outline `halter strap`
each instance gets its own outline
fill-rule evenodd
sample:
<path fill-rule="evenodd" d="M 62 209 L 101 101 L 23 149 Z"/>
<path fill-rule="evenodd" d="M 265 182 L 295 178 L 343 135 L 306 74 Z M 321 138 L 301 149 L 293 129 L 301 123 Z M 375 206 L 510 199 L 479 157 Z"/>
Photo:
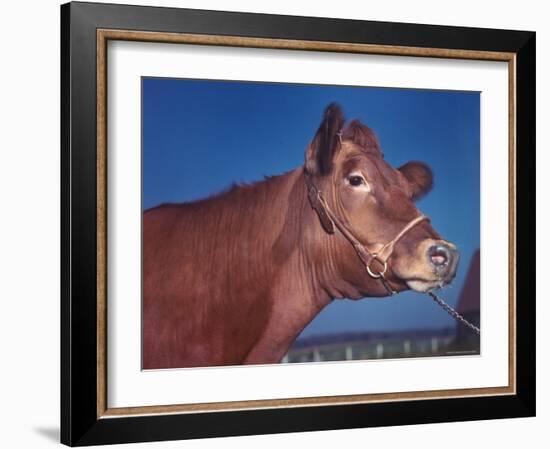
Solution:
<path fill-rule="evenodd" d="M 331 209 L 322 195 L 322 193 L 313 182 L 310 175 L 304 171 L 309 200 L 312 207 L 317 213 L 323 227 L 327 233 L 333 234 L 335 226 L 352 245 L 364 265 L 367 272 L 371 278 L 380 279 L 387 290 L 392 294 L 396 293 L 390 286 L 384 275 L 388 267 L 387 261 L 393 252 L 395 244 L 409 231 L 418 224 L 425 220 L 430 220 L 426 215 L 419 215 L 408 223 L 393 239 L 388 242 L 377 252 L 372 252 L 356 238 L 352 232 L 336 215 Z M 370 266 L 375 260 L 383 266 L 382 271 L 374 271 Z"/>

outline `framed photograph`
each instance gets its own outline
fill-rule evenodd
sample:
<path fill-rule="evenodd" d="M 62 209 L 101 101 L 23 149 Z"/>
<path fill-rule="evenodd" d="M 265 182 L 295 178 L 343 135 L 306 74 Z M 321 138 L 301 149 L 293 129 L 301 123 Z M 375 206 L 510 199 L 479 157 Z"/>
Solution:
<path fill-rule="evenodd" d="M 535 276 L 533 250 L 535 246 L 535 33 L 531 32 L 71 2 L 61 7 L 62 160 L 61 441 L 70 446 L 535 416 Z"/>

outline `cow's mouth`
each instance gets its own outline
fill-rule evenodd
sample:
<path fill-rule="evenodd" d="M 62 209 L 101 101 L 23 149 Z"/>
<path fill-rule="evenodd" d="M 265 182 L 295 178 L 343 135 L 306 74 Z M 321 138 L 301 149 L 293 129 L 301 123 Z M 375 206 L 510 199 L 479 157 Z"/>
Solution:
<path fill-rule="evenodd" d="M 414 291 L 418 292 L 425 293 L 438 289 L 442 288 L 450 284 L 454 279 L 456 275 L 457 261 L 455 261 L 453 265 L 452 269 L 446 271 L 442 273 L 438 267 L 433 268 L 434 279 L 422 279 L 418 278 L 406 280 L 407 286 Z"/>

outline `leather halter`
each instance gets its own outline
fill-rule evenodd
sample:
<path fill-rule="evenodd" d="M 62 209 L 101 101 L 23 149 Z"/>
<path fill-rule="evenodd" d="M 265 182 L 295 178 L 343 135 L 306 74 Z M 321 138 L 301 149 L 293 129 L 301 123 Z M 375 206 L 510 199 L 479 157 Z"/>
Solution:
<path fill-rule="evenodd" d="M 356 238 L 351 231 L 332 211 L 323 197 L 321 192 L 314 183 L 309 174 L 304 170 L 305 178 L 308 191 L 308 196 L 311 206 L 317 213 L 323 227 L 328 234 L 334 234 L 335 226 L 352 245 L 370 277 L 380 280 L 391 295 L 398 293 L 392 289 L 385 277 L 388 267 L 387 261 L 393 252 L 395 244 L 409 231 L 418 224 L 425 220 L 429 220 L 428 216 L 422 215 L 418 216 L 412 220 L 391 240 L 382 246 L 378 252 L 371 251 Z M 376 261 L 383 266 L 382 270 L 373 270 L 371 264 Z"/>

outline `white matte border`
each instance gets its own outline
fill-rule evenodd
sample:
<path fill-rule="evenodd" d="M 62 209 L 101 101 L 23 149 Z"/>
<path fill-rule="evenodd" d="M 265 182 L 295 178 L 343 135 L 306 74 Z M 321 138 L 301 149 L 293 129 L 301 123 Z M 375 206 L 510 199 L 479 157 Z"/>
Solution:
<path fill-rule="evenodd" d="M 508 67 L 506 62 L 475 61 L 333 53 L 108 41 L 108 262 L 107 308 L 108 312 L 108 370 L 107 375 L 108 407 L 122 407 L 360 394 L 504 386 L 508 385 L 508 282 L 508 215 Z M 141 76 L 217 79 L 462 90 L 481 91 L 481 320 L 481 356 L 443 357 L 412 359 L 205 368 L 141 371 L 141 107 Z"/>

